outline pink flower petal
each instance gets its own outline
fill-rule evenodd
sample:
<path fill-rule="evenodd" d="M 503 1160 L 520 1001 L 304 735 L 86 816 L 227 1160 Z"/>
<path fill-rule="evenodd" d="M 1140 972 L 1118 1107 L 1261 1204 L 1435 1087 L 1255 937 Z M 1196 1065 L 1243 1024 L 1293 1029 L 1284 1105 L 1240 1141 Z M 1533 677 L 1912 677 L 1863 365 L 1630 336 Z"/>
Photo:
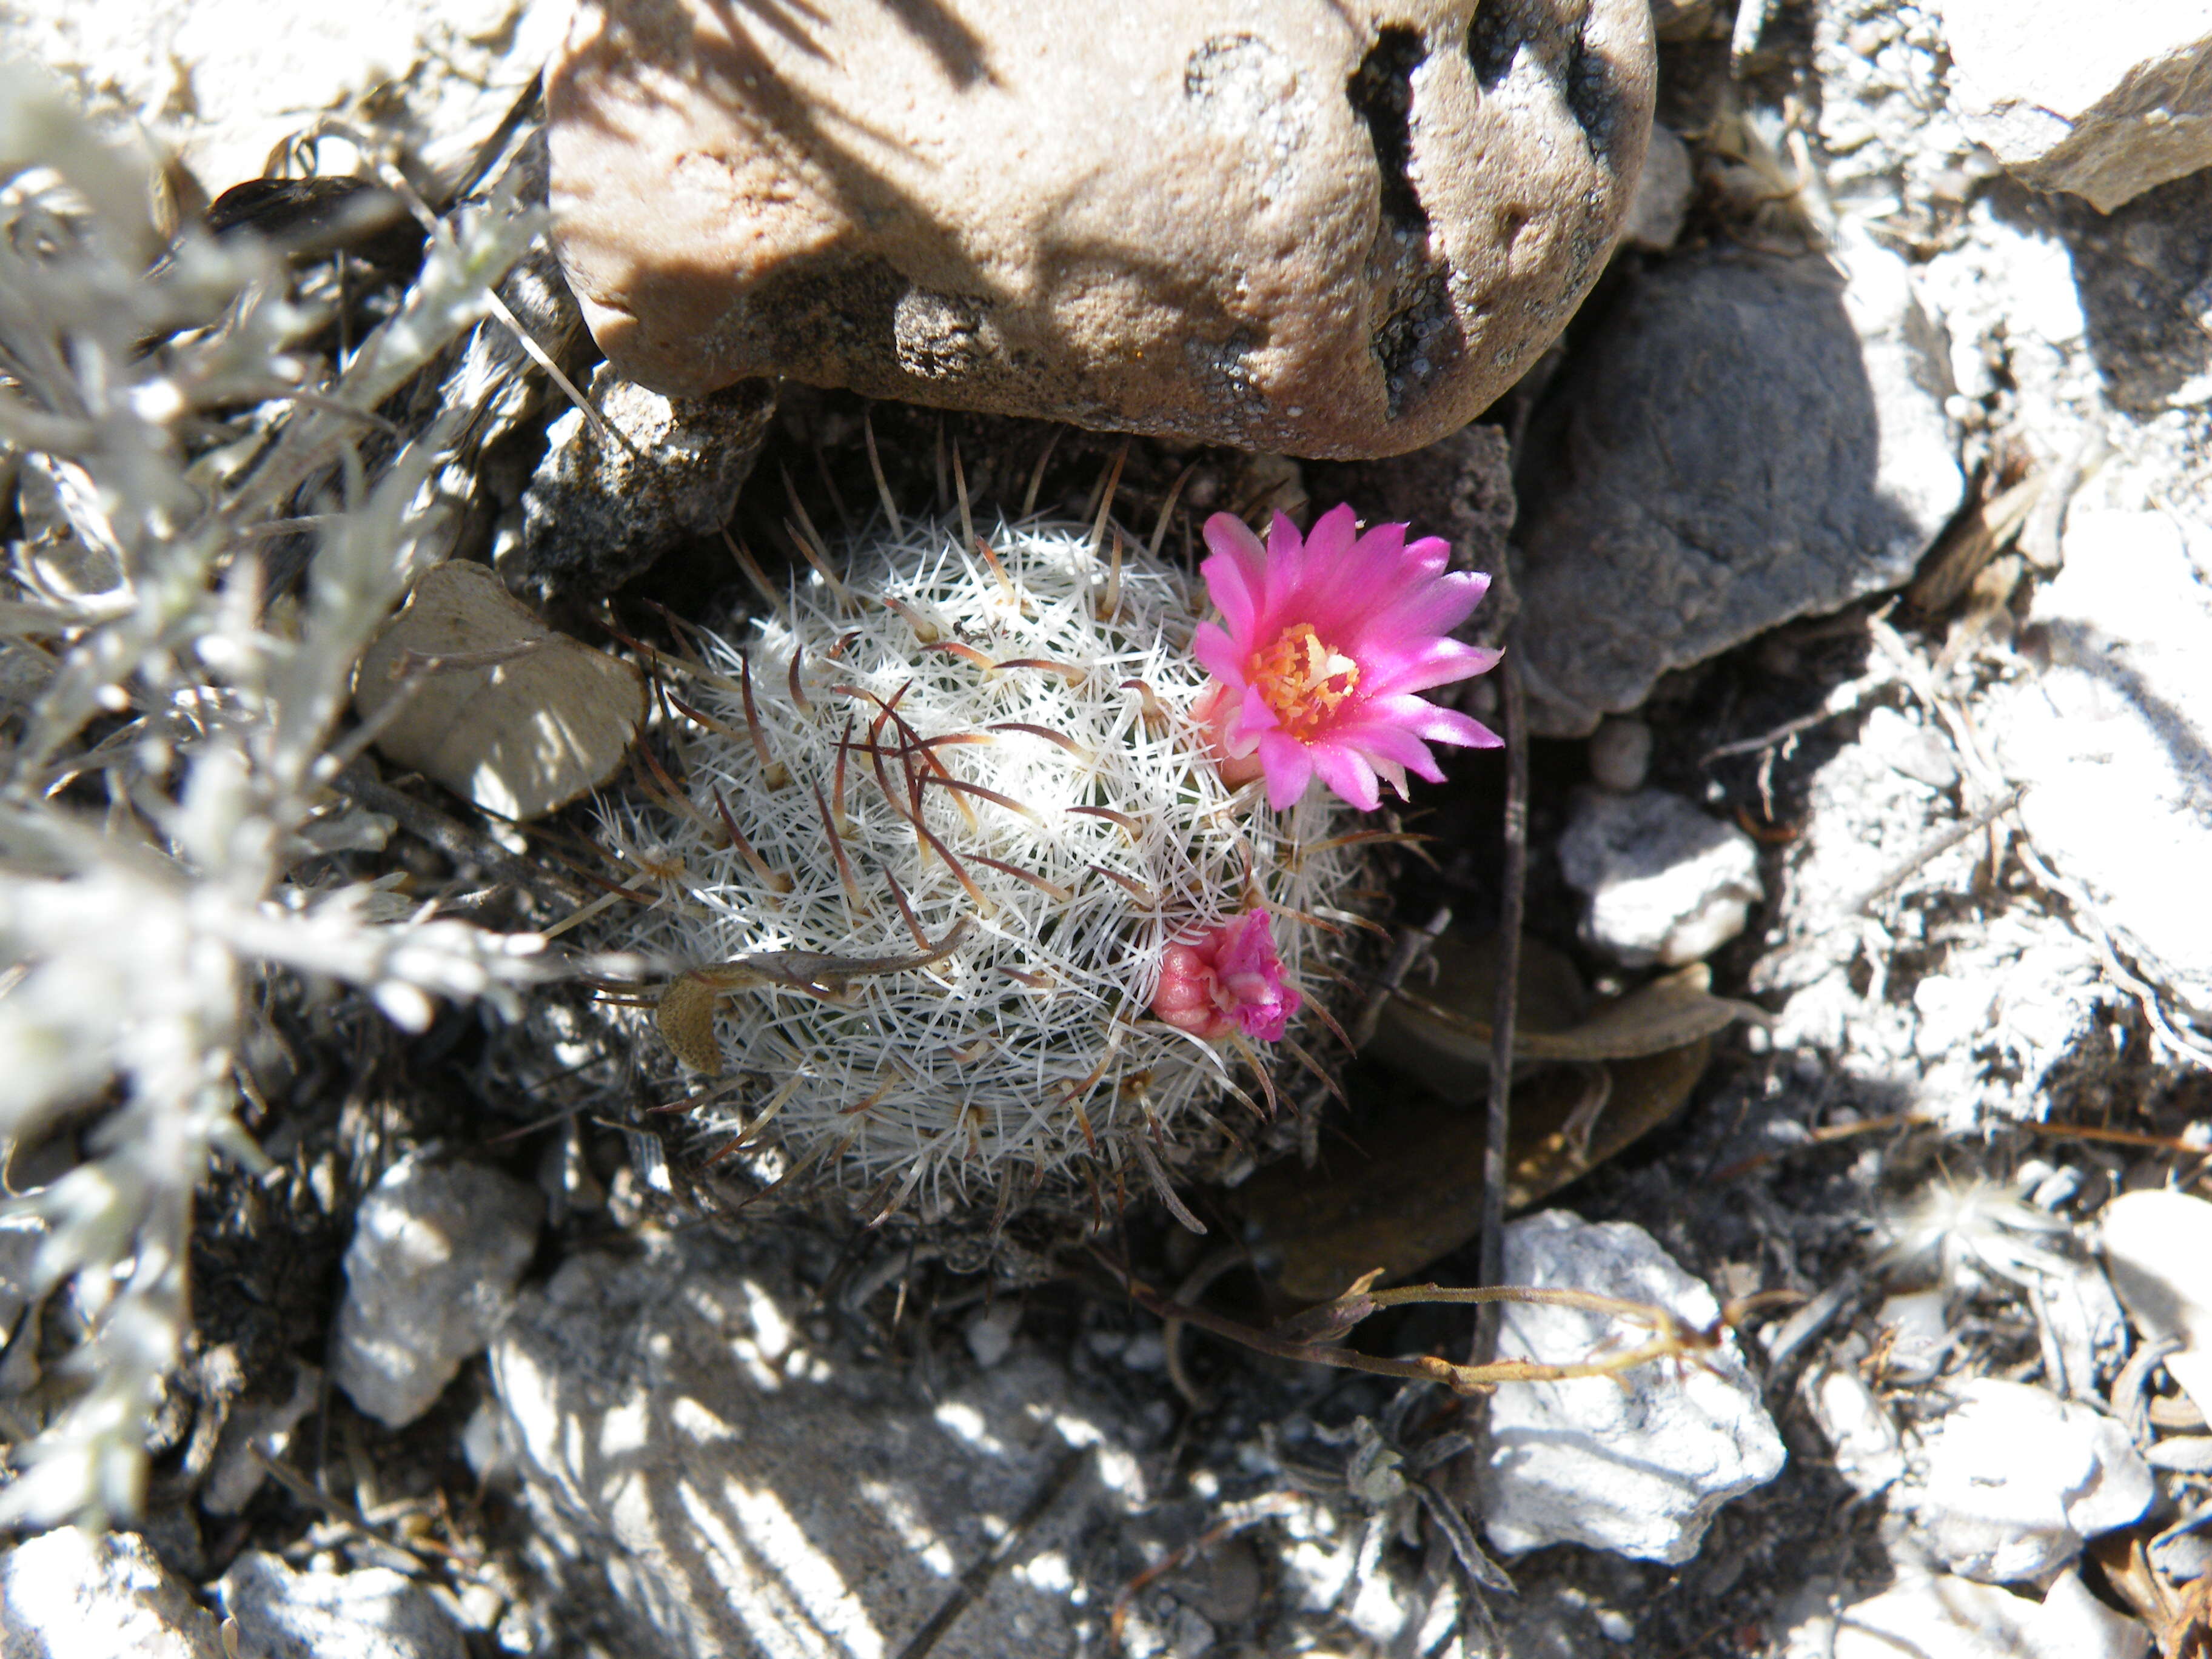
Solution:
<path fill-rule="evenodd" d="M 1194 631 L 1192 642 L 1193 653 L 1214 678 L 1230 685 L 1243 684 L 1243 663 L 1249 653 L 1239 653 L 1230 633 L 1214 623 L 1201 623 Z M 1221 603 L 1217 593 L 1216 604 Z"/>
<path fill-rule="evenodd" d="M 1307 546 L 1294 524 L 1279 510 L 1273 516 L 1268 536 L 1265 581 L 1258 621 L 1260 633 L 1272 637 L 1285 624 L 1284 611 L 1303 584 L 1309 564 Z M 1255 641 L 1259 646 L 1269 642 L 1264 638 Z M 1316 524 L 1317 533 L 1323 526 Z"/>
<path fill-rule="evenodd" d="M 1309 747 L 1278 730 L 1261 734 L 1257 751 L 1265 770 L 1270 806 L 1278 811 L 1288 811 L 1304 794 L 1315 771 L 1315 757 Z"/>
<path fill-rule="evenodd" d="M 1397 768 L 1409 768 L 1429 781 L 1440 781 L 1443 775 L 1423 738 L 1397 725 L 1376 724 L 1351 729 L 1341 734 L 1340 741 L 1360 752 L 1378 769 L 1386 764 Z"/>
<path fill-rule="evenodd" d="M 1264 775 L 1270 805 L 1280 811 L 1296 804 L 1317 774 L 1333 792 L 1362 810 L 1374 810 L 1384 782 L 1403 795 L 1407 770 L 1434 781 L 1443 777 L 1430 743 L 1487 747 L 1498 740 L 1480 724 L 1413 694 L 1486 672 L 1498 654 L 1450 637 L 1485 596 L 1488 577 L 1449 570 L 1450 547 L 1434 536 L 1407 540 L 1407 526 L 1385 523 L 1363 530 L 1346 503 L 1322 514 L 1304 537 L 1285 516 L 1275 514 L 1265 545 L 1237 519 L 1218 514 L 1206 526 L 1212 556 L 1202 568 L 1222 619 L 1198 629 L 1192 649 L 1217 688 L 1200 701 L 1225 780 Z M 1318 649 L 1352 660 L 1324 670 Z"/>
<path fill-rule="evenodd" d="M 1376 662 L 1372 673 L 1363 673 L 1361 689 L 1371 696 L 1385 696 L 1424 690 L 1487 672 L 1500 658 L 1496 650 L 1467 646 L 1448 638 L 1427 641 L 1418 653 L 1395 653 Z"/>
<path fill-rule="evenodd" d="M 1207 519 L 1202 535 L 1213 556 L 1203 562 L 1200 569 L 1214 604 L 1221 611 L 1232 636 L 1242 636 L 1250 632 L 1266 581 L 1268 560 L 1265 548 L 1247 525 L 1231 514 L 1218 513 Z"/>
<path fill-rule="evenodd" d="M 1480 723 L 1455 710 L 1446 709 L 1414 695 L 1404 694 L 1376 700 L 1363 709 L 1359 724 L 1354 728 L 1363 738 L 1369 730 L 1395 728 L 1422 741 L 1485 748 L 1501 746 L 1502 739 Z"/>
<path fill-rule="evenodd" d="M 1245 688 L 1234 723 L 1234 735 L 1245 744 L 1246 749 L 1262 734 L 1279 730 L 1279 721 L 1273 708 L 1268 703 L 1261 689 L 1256 685 Z"/>
<path fill-rule="evenodd" d="M 1348 741 L 1333 740 L 1313 744 L 1310 749 L 1314 769 L 1329 788 L 1359 811 L 1374 811 L 1380 803 L 1376 772 Z"/>
<path fill-rule="evenodd" d="M 1354 651 L 1391 643 L 1404 644 L 1420 638 L 1448 635 L 1472 615 L 1487 588 L 1487 579 L 1476 580 L 1473 573 L 1453 573 L 1427 580 L 1420 588 L 1408 593 L 1392 592 L 1359 617 L 1356 636 L 1346 642 Z"/>
<path fill-rule="evenodd" d="M 1245 912 L 1196 939 L 1170 944 L 1163 951 L 1158 987 L 1152 1002 L 1152 1013 L 1164 1022 L 1210 1042 L 1238 1030 L 1263 1041 L 1279 1041 L 1304 1001 L 1300 993 L 1286 982 L 1266 911 Z"/>

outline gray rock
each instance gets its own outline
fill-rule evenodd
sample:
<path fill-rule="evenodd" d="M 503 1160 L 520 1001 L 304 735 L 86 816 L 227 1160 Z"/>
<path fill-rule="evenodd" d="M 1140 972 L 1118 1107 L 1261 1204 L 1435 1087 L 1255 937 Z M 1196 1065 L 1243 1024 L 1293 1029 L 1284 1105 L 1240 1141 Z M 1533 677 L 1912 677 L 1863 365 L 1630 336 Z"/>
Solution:
<path fill-rule="evenodd" d="M 1679 239 L 1695 184 L 1688 146 L 1664 125 L 1655 125 L 1644 167 L 1622 237 L 1623 244 L 1652 252 L 1667 252 Z"/>
<path fill-rule="evenodd" d="M 2020 647 L 2037 670 L 1994 690 L 1982 729 L 1993 739 L 2002 770 L 2027 787 L 2019 811 L 2036 848 L 2064 876 L 2081 884 L 2100 917 L 2195 1015 L 2212 1015 L 2212 888 L 2202 873 L 2212 865 L 2212 614 L 2191 529 L 2168 513 L 2076 507 L 2067 521 L 2063 570 L 2036 594 Z"/>
<path fill-rule="evenodd" d="M 2044 1388 L 1979 1376 L 1959 1385 L 1960 1402 L 1925 1439 L 1925 1466 L 1895 1492 L 1893 1504 L 1913 1513 L 1939 1558 L 1960 1576 L 1992 1583 L 2039 1578 L 2073 1559 L 2087 1539 L 2130 1523 L 2142 1515 L 2154 1496 L 2154 1476 L 2122 1425 L 2086 1405 L 2063 1401 Z"/>
<path fill-rule="evenodd" d="M 1044 1504 L 1019 1548 L 933 1648 L 933 1659 L 991 1659 L 1075 1650 L 1075 1626 L 1109 1603 L 1128 1569 L 1086 1559 L 1082 1540 L 1145 1495 L 1117 1408 L 1024 1346 L 987 1371 L 970 1364 L 957 1343 L 934 1350 L 928 1378 L 816 1341 L 796 1323 L 811 1297 L 793 1283 L 769 1237 L 731 1245 L 696 1235 L 649 1238 L 641 1255 L 572 1257 L 542 1291 L 526 1291 L 492 1352 L 493 1383 L 532 1513 L 571 1593 L 608 1602 L 641 1651 L 691 1659 L 761 1653 L 896 1653 L 944 1606 L 962 1574 L 1032 1504 Z"/>
<path fill-rule="evenodd" d="M 1591 789 L 1579 793 L 1559 851 L 1565 879 L 1590 899 L 1582 929 L 1584 939 L 1629 966 L 1678 965 L 1701 959 L 1743 931 L 1749 907 L 1763 898 L 1756 844 L 1740 828 L 1712 818 L 1683 798 L 1654 788 L 1623 796 Z"/>
<path fill-rule="evenodd" d="M 49 1229 L 44 1218 L 25 1213 L 0 1217 L 0 1395 L 21 1395 L 36 1383 L 41 1372 L 37 1356 L 38 1290 L 34 1271 L 37 1255 Z"/>
<path fill-rule="evenodd" d="M 1623 795 L 1641 789 L 1648 775 L 1653 740 L 1651 728 L 1643 720 L 1616 716 L 1607 718 L 1588 740 L 1588 763 L 1592 781 L 1601 788 Z"/>
<path fill-rule="evenodd" d="M 428 1593 L 399 1572 L 377 1567 L 343 1572 L 295 1572 L 280 1557 L 249 1551 L 240 1556 L 216 1587 L 225 1613 L 238 1621 L 239 1659 L 467 1659 L 467 1647 L 459 1626 Z"/>
<path fill-rule="evenodd" d="M 1943 35 L 1952 58 L 1951 96 L 1966 134 L 1990 150 L 2017 178 L 2037 189 L 2078 193 L 2106 213 L 2162 182 L 2212 166 L 2212 15 L 2198 0 L 2135 0 L 2116 8 L 2094 0 L 1942 0 Z"/>
<path fill-rule="evenodd" d="M 256 1453 L 281 1458 L 289 1449 L 291 1431 L 314 1407 L 321 1393 L 323 1373 L 318 1366 L 299 1364 L 289 1391 L 281 1399 L 243 1401 L 233 1407 L 225 1420 L 207 1476 L 199 1493 L 199 1506 L 211 1516 L 234 1516 L 240 1513 L 266 1480 L 266 1469 Z"/>
<path fill-rule="evenodd" d="M 635 447 L 611 441 L 577 408 L 556 418 L 548 431 L 548 449 L 522 495 L 523 532 L 520 549 L 501 560 L 501 574 L 509 585 L 540 600 L 557 597 L 589 601 L 611 592 L 685 539 L 714 533 L 726 523 L 774 418 L 777 401 L 773 381 L 747 379 L 703 397 L 667 397 L 628 380 L 602 363 L 586 392 L 606 422 Z"/>
<path fill-rule="evenodd" d="M 1546 349 L 1598 276 L 1629 207 L 1650 131 L 1654 55 L 1648 2 L 1269 0 L 1227 13 L 1171 0 L 1126 0 L 1106 28 L 1072 27 L 1065 9 L 1018 0 L 975 0 L 919 25 L 897 9 L 811 9 L 767 24 L 707 0 L 598 0 L 582 8 L 546 80 L 559 249 L 596 337 L 623 373 L 668 392 L 697 395 L 747 376 L 775 374 L 878 397 L 1310 456 L 1394 454 L 1431 442 L 1475 417 Z"/>
<path fill-rule="evenodd" d="M 1698 662 L 1779 623 L 1901 583 L 1961 501 L 1964 486 L 1943 409 L 1950 371 L 1940 334 L 1914 301 L 1907 267 L 1894 255 L 1861 243 L 1847 254 L 1848 281 L 1821 258 L 1784 259 L 1717 249 L 1637 275 L 1550 392 L 1532 432 L 1521 531 L 1522 665 L 1531 695 L 1531 730 L 1547 736 L 1587 735 L 1603 714 L 1638 707 L 1662 672 Z"/>
<path fill-rule="evenodd" d="M 217 1620 L 193 1601 L 190 1587 L 169 1574 L 142 1538 L 129 1534 L 96 1534 L 65 1527 L 29 1539 L 0 1555 L 0 1659 L 223 1659 Z"/>
<path fill-rule="evenodd" d="M 534 1188 L 499 1172 L 468 1164 L 436 1162 L 418 1155 L 393 1166 L 362 1200 L 344 1260 L 346 1285 L 337 1317 L 331 1376 L 361 1410 L 392 1427 L 404 1426 L 425 1413 L 466 1360 L 483 1350 L 512 1305 L 515 1285 L 535 1249 L 543 1200 Z"/>
<path fill-rule="evenodd" d="M 1510 1553 L 1569 1541 L 1676 1565 L 1691 1559 L 1720 1506 L 1778 1474 L 1785 1457 L 1782 1440 L 1760 1401 L 1758 1386 L 1729 1340 L 1698 1366 L 1647 1365 L 1620 1375 L 1502 1388 L 1491 1401 L 1492 1454 L 1482 1485 L 1483 1520 L 1492 1543 Z M 1574 1289 L 1657 1304 L 1701 1328 L 1717 1321 L 1720 1310 L 1710 1290 L 1680 1267 L 1647 1232 L 1625 1221 L 1593 1225 L 1565 1211 L 1547 1211 L 1509 1224 L 1504 1239 L 1504 1283 Z M 1505 1304 L 1501 1322 L 1499 1358 L 1567 1361 L 1645 1340 L 1646 1332 L 1603 1316 L 1566 1308 Z"/>

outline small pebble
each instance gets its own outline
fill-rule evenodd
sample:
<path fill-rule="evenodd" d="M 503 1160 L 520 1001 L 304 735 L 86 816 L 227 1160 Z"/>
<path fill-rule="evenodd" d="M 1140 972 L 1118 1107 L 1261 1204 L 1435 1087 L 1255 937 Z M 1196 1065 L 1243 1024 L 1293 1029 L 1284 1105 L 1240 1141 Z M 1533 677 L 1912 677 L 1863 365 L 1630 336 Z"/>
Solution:
<path fill-rule="evenodd" d="M 970 1353 L 979 1365 L 988 1370 L 1002 1364 L 1011 1352 L 1022 1316 L 1020 1302 L 1010 1298 L 999 1300 L 973 1316 L 965 1326 L 964 1337 Z"/>
<path fill-rule="evenodd" d="M 2151 1446 L 2146 1454 L 2147 1461 L 2155 1468 L 2196 1475 L 2212 1475 L 2212 1436 L 2184 1436 L 2162 1439 Z"/>
<path fill-rule="evenodd" d="M 1650 727 L 1643 720 L 1631 717 L 1614 716 L 1604 720 L 1587 742 L 1590 779 L 1601 787 L 1618 793 L 1629 794 L 1642 787 L 1648 775 L 1653 740 Z"/>
<path fill-rule="evenodd" d="M 1892 1333 L 1883 1373 L 1888 1381 L 1909 1386 L 1928 1382 L 1936 1376 L 1950 1346 L 1946 1291 L 1934 1290 L 1891 1296 L 1882 1303 L 1876 1315 L 1876 1327 Z"/>
<path fill-rule="evenodd" d="M 1899 1434 L 1889 1411 L 1850 1358 L 1838 1355 L 1843 1363 L 1816 1364 L 1808 1370 L 1799 1385 L 1799 1395 L 1831 1448 L 1837 1472 L 1862 1497 L 1873 1497 L 1903 1476 L 1906 1465 Z"/>
<path fill-rule="evenodd" d="M 2054 1212 L 2075 1197 L 2084 1184 L 2083 1172 L 2076 1167 L 2069 1166 L 2052 1172 L 2029 1188 L 2029 1201 L 2036 1207 Z"/>
<path fill-rule="evenodd" d="M 1567 883 L 1589 896 L 1582 936 L 1626 966 L 1678 966 L 1703 958 L 1743 932 L 1750 906 L 1764 898 L 1756 845 L 1741 830 L 1702 811 L 1690 801 L 1663 790 L 1646 789 L 1625 796 L 1593 789 L 1578 792 L 1569 826 L 1559 844 L 1560 867 Z"/>
<path fill-rule="evenodd" d="M 1165 1349 L 1163 1339 L 1156 1333 L 1148 1331 L 1138 1334 L 1130 1340 L 1121 1355 L 1122 1364 L 1133 1370 L 1149 1372 L 1163 1370 L 1165 1364 Z"/>
<path fill-rule="evenodd" d="M 2176 1583 L 2188 1583 L 2212 1573 L 2212 1536 L 2199 1528 L 2185 1531 L 2171 1531 L 2153 1542 L 2148 1549 L 2153 1568 Z"/>

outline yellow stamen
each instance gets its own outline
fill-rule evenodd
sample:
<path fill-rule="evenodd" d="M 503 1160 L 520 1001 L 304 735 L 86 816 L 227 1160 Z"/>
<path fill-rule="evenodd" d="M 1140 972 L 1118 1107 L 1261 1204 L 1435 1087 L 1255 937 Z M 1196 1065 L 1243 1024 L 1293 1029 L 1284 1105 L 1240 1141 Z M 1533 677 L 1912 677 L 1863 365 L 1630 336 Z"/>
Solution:
<path fill-rule="evenodd" d="M 1252 656 L 1247 672 L 1288 735 L 1304 741 L 1329 718 L 1358 686 L 1360 671 L 1357 662 L 1322 641 L 1310 624 L 1297 623 L 1284 630 L 1273 645 Z"/>

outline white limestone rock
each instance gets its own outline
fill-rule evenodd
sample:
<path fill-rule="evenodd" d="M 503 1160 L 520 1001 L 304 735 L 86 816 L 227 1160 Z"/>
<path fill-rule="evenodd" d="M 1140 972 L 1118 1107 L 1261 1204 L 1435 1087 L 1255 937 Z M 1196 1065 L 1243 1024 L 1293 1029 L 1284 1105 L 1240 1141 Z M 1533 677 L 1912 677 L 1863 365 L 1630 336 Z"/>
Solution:
<path fill-rule="evenodd" d="M 1631 967 L 1683 964 L 1703 958 L 1743 931 L 1750 905 L 1763 898 L 1756 845 L 1741 830 L 1714 819 L 1680 796 L 1650 788 L 1626 796 L 1589 791 L 1579 797 L 1559 850 L 1565 879 L 1591 901 L 1583 927 L 1584 939 Z"/>
<path fill-rule="evenodd" d="M 2180 519 L 2163 512 L 2076 507 L 2067 522 L 2063 572 L 2036 594 L 2020 646 L 2031 671 L 1995 690 L 1984 723 L 2006 774 L 2026 787 L 2020 814 L 2035 846 L 2063 875 L 2082 884 L 2103 920 L 2193 1014 L 2212 1016 L 2212 885 L 2203 875 L 2212 865 L 2212 591 L 2203 577 L 2212 545 L 2194 545 Z"/>
<path fill-rule="evenodd" d="M 2014 175 L 2036 189 L 2076 192 L 2106 213 L 2162 182 L 2212 166 L 2212 8 L 2197 0 L 1941 0 L 1943 33 L 1951 57 L 1950 98 L 1968 136 L 1989 149 Z"/>
<path fill-rule="evenodd" d="M 0 1554 L 0 1659 L 223 1659 L 217 1620 L 193 1601 L 190 1587 L 169 1574 L 142 1538 L 130 1534 L 96 1534 L 71 1527 L 40 1534 Z"/>
<path fill-rule="evenodd" d="M 1799 1396 L 1830 1447 L 1838 1474 L 1863 1497 L 1873 1497 L 1904 1475 L 1906 1465 L 1900 1434 L 1890 1413 L 1854 1363 L 1833 1364 L 1820 1362 L 1807 1370 L 1799 1384 Z"/>
<path fill-rule="evenodd" d="M 2085 1540 L 2140 1518 L 2155 1495 L 2152 1474 L 2122 1425 L 2092 1408 L 2032 1385 L 1978 1376 L 1959 1385 L 1960 1406 L 1943 1417 L 1924 1441 L 1924 1465 L 1893 1498 L 1898 1507 L 1913 1512 L 1940 1559 L 1960 1577 L 1996 1583 L 2041 1577 L 2074 1559 Z"/>
<path fill-rule="evenodd" d="M 176 0 L 155 7 L 138 0 L 13 0 L 0 14 L 0 52 L 29 57 L 68 76 L 95 110 L 126 113 L 176 147 L 210 196 L 261 173 L 271 149 L 327 113 L 358 118 L 361 103 L 376 97 L 380 118 L 410 141 L 411 156 L 447 178 L 458 171 L 530 84 L 557 38 L 567 9 L 524 0 L 377 0 L 369 4 L 270 7 L 244 0 Z"/>
<path fill-rule="evenodd" d="M 1887 1591 L 1831 1614 L 1816 1615 L 1793 1626 L 1783 1646 L 1784 1659 L 1904 1659 L 1905 1656 L 1942 1656 L 1944 1659 L 2142 1659 L 2149 1646 L 2144 1626 L 2107 1607 L 2070 1570 L 2057 1577 L 2039 1601 L 1970 1580 L 1942 1574 L 1906 1579 Z"/>
<path fill-rule="evenodd" d="M 1620 1375 L 1503 1387 L 1491 1401 L 1492 1455 L 1482 1485 L 1483 1520 L 1492 1543 L 1510 1553 L 1568 1541 L 1675 1565 L 1691 1559 L 1721 1505 L 1778 1475 L 1786 1455 L 1781 1438 L 1733 1341 L 1725 1340 L 1705 1366 L 1651 1364 Z M 1503 1241 L 1505 1283 L 1573 1289 L 1659 1304 L 1700 1328 L 1719 1318 L 1712 1291 L 1679 1267 L 1648 1233 L 1626 1221 L 1592 1224 L 1565 1211 L 1547 1211 L 1509 1224 Z M 1501 1321 L 1498 1357 L 1563 1362 L 1645 1340 L 1648 1332 L 1609 1317 L 1565 1308 L 1505 1304 Z"/>
<path fill-rule="evenodd" d="M 534 1188 L 496 1170 L 462 1163 L 439 1164 L 418 1156 L 404 1160 L 385 1174 L 360 1206 L 344 1261 L 346 1285 L 337 1315 L 331 1376 L 361 1410 L 392 1427 L 404 1426 L 426 1412 L 465 1361 L 483 1350 L 511 1308 L 516 1284 L 535 1249 L 544 1201 Z"/>
<path fill-rule="evenodd" d="M 2186 1346 L 2162 1361 L 2167 1371 L 2200 1408 L 2212 1413 L 2212 1202 L 2169 1189 L 2124 1194 L 2107 1206 L 2100 1221 L 2100 1243 L 2113 1288 L 2145 1339 L 2179 1338 Z"/>
<path fill-rule="evenodd" d="M 467 1659 L 467 1646 L 459 1625 L 428 1592 L 398 1572 L 378 1567 L 344 1572 L 295 1572 L 278 1556 L 249 1551 L 238 1558 L 216 1587 L 224 1612 L 239 1621 L 238 1659 L 319 1659 L 343 1654 L 346 1659 Z"/>

